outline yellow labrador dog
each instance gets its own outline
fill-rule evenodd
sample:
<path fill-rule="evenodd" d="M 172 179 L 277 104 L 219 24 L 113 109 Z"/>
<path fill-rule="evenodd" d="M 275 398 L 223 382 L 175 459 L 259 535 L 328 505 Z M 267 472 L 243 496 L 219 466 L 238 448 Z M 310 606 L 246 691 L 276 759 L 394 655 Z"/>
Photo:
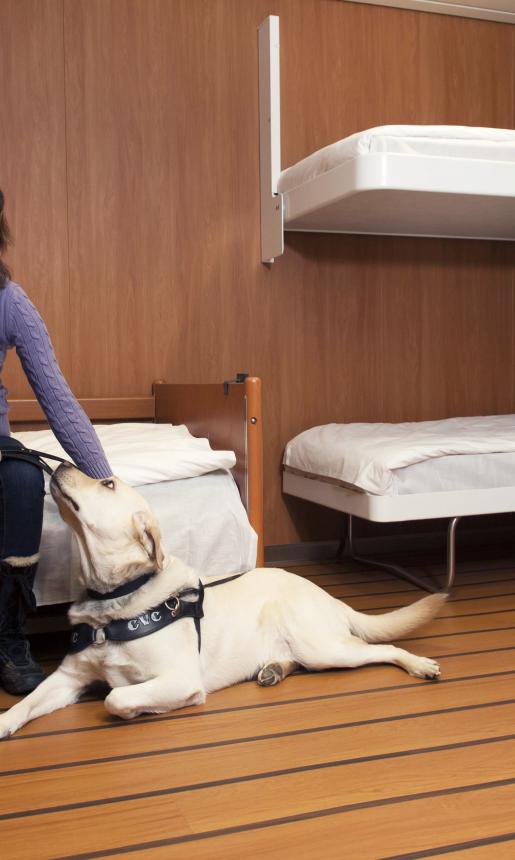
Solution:
<path fill-rule="evenodd" d="M 144 499 L 132 488 L 117 479 L 95 481 L 68 464 L 61 465 L 52 476 L 51 491 L 61 513 L 78 537 L 85 599 L 72 605 L 69 615 L 72 626 L 71 650 L 58 668 L 38 688 L 0 717 L 0 737 L 8 737 L 30 720 L 74 703 L 91 682 L 102 679 L 112 688 L 104 703 L 108 712 L 123 718 L 132 718 L 142 713 L 159 713 L 204 702 L 209 692 L 255 677 L 264 685 L 276 683 L 300 666 L 313 670 L 354 667 L 381 662 L 396 664 L 415 676 L 434 680 L 439 674 L 438 663 L 389 644 L 377 644 L 404 636 L 436 615 L 448 595 L 435 593 L 411 605 L 382 615 L 368 615 L 355 611 L 305 579 L 278 569 L 255 570 L 223 581 L 199 583 L 198 575 L 181 561 L 165 554 L 156 520 Z"/>

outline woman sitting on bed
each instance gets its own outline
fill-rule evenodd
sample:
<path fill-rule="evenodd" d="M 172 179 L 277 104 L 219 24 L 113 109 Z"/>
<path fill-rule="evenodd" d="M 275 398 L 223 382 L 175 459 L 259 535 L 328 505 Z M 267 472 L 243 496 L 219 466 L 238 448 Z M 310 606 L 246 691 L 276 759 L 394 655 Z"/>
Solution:
<path fill-rule="evenodd" d="M 45 677 L 41 668 L 33 659 L 23 629 L 27 610 L 35 609 L 36 601 L 32 590 L 38 562 L 43 517 L 44 483 L 41 470 L 30 463 L 14 459 L 3 459 L 0 463 L 0 683 L 9 693 L 20 694 L 33 690 Z M 0 189 L 0 373 L 8 349 L 14 347 L 29 381 L 55 435 L 72 460 L 86 473 L 95 478 L 109 478 L 112 473 L 93 427 L 71 392 L 59 368 L 46 327 L 38 312 L 21 288 L 10 280 L 10 273 L 2 258 L 10 241 L 10 234 L 4 211 L 4 195 Z M 23 447 L 10 436 L 6 390 L 0 382 L 0 448 L 18 448 Z"/>

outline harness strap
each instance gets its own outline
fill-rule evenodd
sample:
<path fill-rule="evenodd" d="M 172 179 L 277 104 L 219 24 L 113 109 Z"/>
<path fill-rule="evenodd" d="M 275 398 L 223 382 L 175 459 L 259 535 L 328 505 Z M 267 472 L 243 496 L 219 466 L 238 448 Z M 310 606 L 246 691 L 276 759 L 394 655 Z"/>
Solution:
<path fill-rule="evenodd" d="M 170 597 L 166 601 L 134 618 L 113 620 L 103 627 L 95 628 L 85 622 L 71 627 L 70 654 L 78 653 L 91 645 L 99 645 L 107 641 L 130 641 L 147 636 L 183 618 L 189 617 L 194 619 L 198 637 L 200 651 L 200 620 L 203 616 L 203 588 L 201 582 L 198 589 L 190 589 L 175 596 Z M 199 596 L 195 602 L 180 599 L 187 594 L 193 594 Z"/>
<path fill-rule="evenodd" d="M 223 584 L 236 579 L 244 575 L 247 571 L 246 572 L 242 572 L 219 580 L 211 581 L 205 584 L 203 588 L 208 588 Z"/>
<path fill-rule="evenodd" d="M 243 576 L 242 572 L 225 578 L 204 584 L 200 580 L 197 588 L 188 588 L 176 595 L 171 596 L 161 604 L 134 618 L 113 620 L 103 627 L 95 628 L 88 624 L 84 623 L 72 626 L 69 653 L 75 654 L 92 645 L 99 645 L 107 641 L 130 641 L 147 636 L 183 618 L 193 618 L 198 640 L 198 650 L 201 651 L 201 620 L 204 615 L 203 609 L 204 589 L 223 584 Z M 197 601 L 182 600 L 183 597 L 197 596 Z M 143 576 L 150 578 L 152 574 Z"/>
<path fill-rule="evenodd" d="M 131 581 L 127 582 L 108 592 L 103 593 L 89 588 L 86 589 L 88 597 L 95 600 L 103 600 L 112 599 L 127 595 L 135 591 L 155 576 L 155 571 L 144 574 Z"/>

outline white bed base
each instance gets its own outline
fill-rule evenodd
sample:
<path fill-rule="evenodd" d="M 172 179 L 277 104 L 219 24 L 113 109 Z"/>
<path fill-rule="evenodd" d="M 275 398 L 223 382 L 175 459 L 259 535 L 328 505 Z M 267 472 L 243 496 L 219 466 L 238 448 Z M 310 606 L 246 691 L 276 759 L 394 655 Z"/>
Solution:
<path fill-rule="evenodd" d="M 385 564 L 357 555 L 354 550 L 352 528 L 352 517 L 356 516 L 373 522 L 392 522 L 439 518 L 449 518 L 447 550 L 447 573 L 446 590 L 451 590 L 455 576 L 455 532 L 460 517 L 511 512 L 515 511 L 515 487 L 505 487 L 489 489 L 447 491 L 389 496 L 374 495 L 348 489 L 339 485 L 285 471 L 283 473 L 283 492 L 342 512 L 349 515 L 349 529 L 345 553 L 358 561 L 375 564 L 407 579 L 422 588 L 432 590 L 427 583 L 395 565 Z"/>
<path fill-rule="evenodd" d="M 262 262 L 270 263 L 284 251 L 284 230 L 298 231 L 455 238 L 515 241 L 515 163 L 478 159 L 391 153 L 372 153 L 361 155 L 284 193 L 278 193 L 277 184 L 281 170 L 279 20 L 278 16 L 269 16 L 259 27 L 260 172 L 261 176 L 261 240 Z"/>

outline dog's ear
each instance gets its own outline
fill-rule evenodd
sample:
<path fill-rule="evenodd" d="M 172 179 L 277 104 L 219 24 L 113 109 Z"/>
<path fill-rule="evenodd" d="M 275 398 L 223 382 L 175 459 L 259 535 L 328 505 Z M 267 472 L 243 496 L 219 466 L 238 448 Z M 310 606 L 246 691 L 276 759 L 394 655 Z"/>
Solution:
<path fill-rule="evenodd" d="M 160 529 L 154 517 L 148 511 L 138 511 L 133 516 L 133 521 L 136 531 L 138 540 L 149 557 L 154 563 L 158 571 L 163 569 L 165 555 L 162 546 Z"/>

